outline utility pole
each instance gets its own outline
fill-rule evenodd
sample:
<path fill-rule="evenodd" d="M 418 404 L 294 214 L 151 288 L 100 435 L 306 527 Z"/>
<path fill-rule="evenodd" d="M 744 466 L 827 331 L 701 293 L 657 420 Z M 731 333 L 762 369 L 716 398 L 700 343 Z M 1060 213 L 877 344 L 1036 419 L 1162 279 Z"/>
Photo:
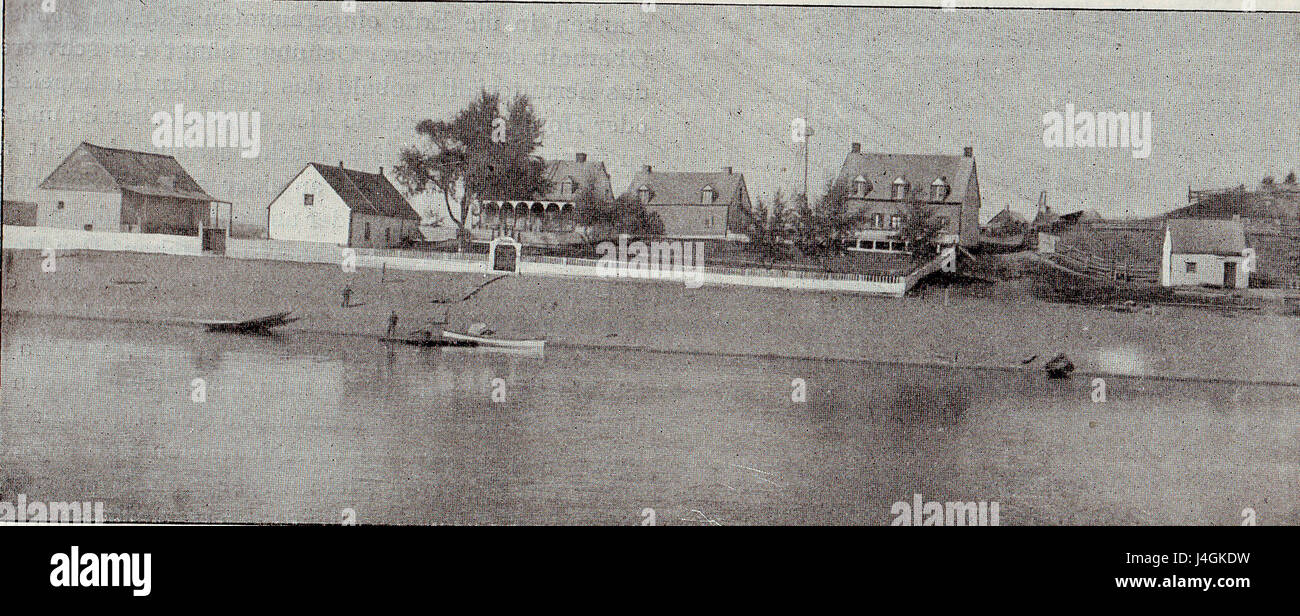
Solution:
<path fill-rule="evenodd" d="M 804 157 L 803 192 L 805 203 L 808 203 L 809 195 L 808 175 L 809 165 L 809 153 L 811 142 L 811 137 L 814 133 L 809 112 L 808 89 L 807 84 L 805 84 L 805 124 L 803 133 Z"/>

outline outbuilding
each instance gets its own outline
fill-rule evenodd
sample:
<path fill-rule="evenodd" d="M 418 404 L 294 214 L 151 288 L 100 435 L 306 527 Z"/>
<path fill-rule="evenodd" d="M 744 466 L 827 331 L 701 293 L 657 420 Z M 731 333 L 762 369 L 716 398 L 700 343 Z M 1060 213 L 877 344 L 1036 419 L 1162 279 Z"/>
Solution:
<path fill-rule="evenodd" d="M 1171 219 L 1166 222 L 1162 251 L 1161 286 L 1209 286 L 1227 288 L 1247 288 L 1249 271 L 1253 268 L 1254 251 L 1247 247 L 1242 223 L 1234 220 L 1190 219 Z"/>

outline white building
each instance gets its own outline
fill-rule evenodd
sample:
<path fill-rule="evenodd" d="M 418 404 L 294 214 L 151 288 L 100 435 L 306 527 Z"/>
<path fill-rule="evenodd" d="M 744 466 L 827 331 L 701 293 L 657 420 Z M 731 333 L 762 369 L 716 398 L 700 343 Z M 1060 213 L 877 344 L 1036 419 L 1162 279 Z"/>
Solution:
<path fill-rule="evenodd" d="M 1162 286 L 1211 286 L 1227 288 L 1247 288 L 1249 270 L 1253 269 L 1254 251 L 1246 247 L 1243 225 L 1237 220 L 1172 219 L 1167 221 L 1163 243 L 1160 278 Z"/>
<path fill-rule="evenodd" d="M 420 217 L 401 194 L 383 174 L 382 167 L 378 174 L 345 169 L 342 164 L 331 166 L 311 162 L 268 204 L 268 235 L 270 239 L 318 242 L 358 247 L 398 247 L 406 238 L 419 239 Z"/>

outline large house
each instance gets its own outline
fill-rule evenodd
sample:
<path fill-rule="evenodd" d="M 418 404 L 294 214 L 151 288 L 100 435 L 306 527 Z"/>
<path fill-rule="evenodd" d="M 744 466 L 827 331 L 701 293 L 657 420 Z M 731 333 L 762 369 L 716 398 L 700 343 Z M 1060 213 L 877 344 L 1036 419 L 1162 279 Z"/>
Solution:
<path fill-rule="evenodd" d="M 206 193 L 172 156 L 123 149 L 100 147 L 83 141 L 38 186 L 36 201 L 36 225 L 79 230 L 197 235 L 201 227 L 213 216 L 215 203 L 227 203 Z"/>
<path fill-rule="evenodd" d="M 856 233 L 857 241 L 850 249 L 880 252 L 901 252 L 909 248 L 898 237 L 910 201 L 919 201 L 936 206 L 935 215 L 943 222 L 940 243 L 975 247 L 979 242 L 979 212 L 981 201 L 973 149 L 967 146 L 963 155 L 888 154 L 862 152 L 860 143 L 853 143 L 836 181 L 850 188 L 844 202 L 849 211 L 866 213 L 866 225 Z"/>
<path fill-rule="evenodd" d="M 723 167 L 720 172 L 672 172 L 654 171 L 650 165 L 645 165 L 633 178 L 625 194 L 636 196 L 645 206 L 648 212 L 658 214 L 664 226 L 665 237 L 681 239 L 744 239 L 751 213 L 751 203 L 743 174 L 734 172 L 733 167 Z"/>
<path fill-rule="evenodd" d="M 382 167 L 377 174 L 347 169 L 340 163 L 336 166 L 313 163 L 306 165 L 268 205 L 268 235 L 270 239 L 318 242 L 357 247 L 391 247 L 419 237 L 420 217 L 401 194 L 383 174 Z"/>
<path fill-rule="evenodd" d="M 482 241 L 501 236 L 509 236 L 526 245 L 554 245 L 578 242 L 575 212 L 577 198 L 583 190 L 592 190 L 601 199 L 613 199 L 610 177 L 603 161 L 589 161 L 586 153 L 576 153 L 573 160 L 546 160 L 545 176 L 551 183 L 551 188 L 544 194 L 535 195 L 530 199 L 503 199 L 481 198 L 475 203 L 467 225 L 472 239 Z"/>
<path fill-rule="evenodd" d="M 1210 286 L 1228 288 L 1244 288 L 1248 286 L 1249 262 L 1253 253 L 1246 245 L 1243 226 L 1240 221 L 1204 219 L 1171 219 L 1166 222 L 1162 251 L 1160 281 L 1162 286 Z"/>

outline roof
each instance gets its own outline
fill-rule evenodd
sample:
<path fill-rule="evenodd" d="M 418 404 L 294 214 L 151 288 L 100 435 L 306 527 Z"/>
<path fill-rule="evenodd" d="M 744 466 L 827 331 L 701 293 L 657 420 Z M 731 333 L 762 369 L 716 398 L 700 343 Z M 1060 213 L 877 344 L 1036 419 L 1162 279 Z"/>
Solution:
<path fill-rule="evenodd" d="M 921 195 L 928 197 L 930 185 L 938 178 L 952 188 L 942 202 L 959 203 L 965 200 L 967 186 L 975 168 L 974 158 L 956 155 L 910 154 L 897 154 L 862 152 L 850 152 L 842 165 L 838 180 L 851 185 L 860 175 L 870 183 L 865 199 L 893 200 L 893 183 L 900 178 L 909 184 L 912 190 L 922 190 Z"/>
<path fill-rule="evenodd" d="M 108 179 L 113 187 L 143 195 L 202 201 L 221 201 L 206 193 L 172 156 L 124 149 L 103 147 L 83 142 L 38 186 L 43 189 L 77 188 L 92 185 L 101 178 L 69 164 L 78 154 L 83 152 L 97 163 L 108 175 Z"/>
<path fill-rule="evenodd" d="M 613 199 L 610 177 L 602 161 L 547 160 L 545 170 L 545 177 L 552 182 L 552 188 L 546 194 L 537 196 L 538 199 L 549 200 L 571 200 L 574 195 L 563 193 L 562 184 L 565 178 L 572 177 L 576 184 L 575 189 L 580 190 L 590 183 L 594 185 L 597 192 L 607 199 Z"/>
<path fill-rule="evenodd" d="M 993 217 L 988 224 L 1006 224 L 1010 223 L 1027 224 L 1028 222 L 1025 216 L 1016 211 L 1006 208 Z"/>
<path fill-rule="evenodd" d="M 384 175 L 347 169 L 340 166 L 310 163 L 309 167 L 314 167 L 350 209 L 355 212 L 416 220 L 421 220 L 419 216 L 409 203 Z"/>
<path fill-rule="evenodd" d="M 645 186 L 650 189 L 650 198 L 646 205 L 701 205 L 702 190 L 706 187 L 712 187 L 715 195 L 713 205 L 721 206 L 744 205 L 744 177 L 742 173 L 712 172 L 674 172 L 648 171 L 643 168 L 633 178 L 625 194 L 638 195 L 641 187 Z"/>
<path fill-rule="evenodd" d="M 1202 219 L 1172 219 L 1167 221 L 1167 227 L 1171 241 L 1171 252 L 1182 254 L 1204 254 L 1240 256 L 1246 247 L 1243 226 L 1239 221 Z"/>

